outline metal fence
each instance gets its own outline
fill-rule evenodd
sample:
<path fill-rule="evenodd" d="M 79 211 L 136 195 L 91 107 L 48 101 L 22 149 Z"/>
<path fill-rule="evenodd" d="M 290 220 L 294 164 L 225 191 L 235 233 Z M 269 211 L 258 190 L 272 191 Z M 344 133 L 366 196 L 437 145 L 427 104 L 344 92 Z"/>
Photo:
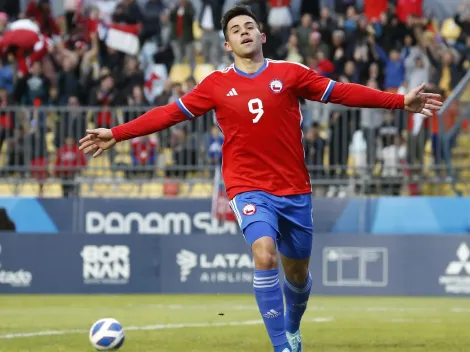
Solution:
<path fill-rule="evenodd" d="M 77 144 L 87 128 L 108 127 L 134 119 L 153 107 L 88 107 L 69 106 L 65 107 L 0 107 L 0 155 L 1 171 L 0 194 L 17 194 L 51 196 L 73 195 L 92 196 L 132 196 L 145 197 L 194 193 L 194 196 L 210 196 L 215 167 L 220 164 L 223 136 L 214 122 L 213 112 L 192 121 L 188 121 L 156 134 L 123 142 L 97 159 L 85 158 L 78 150 Z M 305 155 L 315 193 L 320 195 L 339 196 L 349 194 L 398 194 L 409 191 L 409 187 L 415 184 L 431 187 L 435 194 L 445 194 L 449 182 L 441 140 L 432 127 L 433 121 L 427 120 L 410 124 L 408 115 L 401 111 L 394 112 L 369 109 L 349 109 L 339 106 L 307 102 L 302 105 Z M 470 170 L 470 163 L 453 162 L 453 170 L 462 173 Z M 443 185 L 438 192 L 437 185 Z"/>
<path fill-rule="evenodd" d="M 458 180 L 460 175 L 459 168 L 452 168 L 452 148 L 454 147 L 453 142 L 462 131 L 465 121 L 470 121 L 470 102 L 468 101 L 469 97 L 461 97 L 467 93 L 468 95 L 470 78 L 470 70 L 469 70 L 454 89 L 453 91 L 445 102 L 442 108 L 438 114 L 439 123 L 441 130 L 446 132 L 441 133 L 441 142 L 447 167 L 447 174 L 451 175 L 453 189 L 456 194 L 461 194 L 462 192 L 457 188 Z M 448 113 L 448 110 L 454 106 L 456 102 L 459 102 L 461 108 L 459 112 L 458 117 L 453 125 L 447 131 L 444 127 L 445 123 L 445 119 Z"/>

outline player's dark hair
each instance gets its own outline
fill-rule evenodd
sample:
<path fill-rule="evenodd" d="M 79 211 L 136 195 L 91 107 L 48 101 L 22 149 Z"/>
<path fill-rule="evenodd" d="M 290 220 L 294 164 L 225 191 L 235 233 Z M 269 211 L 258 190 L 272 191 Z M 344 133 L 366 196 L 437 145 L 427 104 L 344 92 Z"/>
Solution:
<path fill-rule="evenodd" d="M 243 15 L 251 17 L 255 22 L 260 29 L 260 25 L 255 15 L 249 8 L 244 5 L 239 4 L 241 5 L 236 5 L 226 12 L 223 16 L 221 20 L 221 25 L 226 41 L 227 39 L 227 27 L 229 22 L 234 18 L 238 16 L 243 16 Z"/>

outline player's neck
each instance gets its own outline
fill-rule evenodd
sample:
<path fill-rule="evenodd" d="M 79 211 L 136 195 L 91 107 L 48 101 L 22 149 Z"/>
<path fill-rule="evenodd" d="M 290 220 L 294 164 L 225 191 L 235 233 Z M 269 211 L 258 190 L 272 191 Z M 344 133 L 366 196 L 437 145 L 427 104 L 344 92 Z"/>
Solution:
<path fill-rule="evenodd" d="M 245 58 L 235 57 L 234 59 L 235 65 L 237 69 L 244 72 L 244 73 L 251 74 L 255 73 L 264 65 L 265 61 L 265 59 L 262 53 L 259 54 L 252 58 Z"/>

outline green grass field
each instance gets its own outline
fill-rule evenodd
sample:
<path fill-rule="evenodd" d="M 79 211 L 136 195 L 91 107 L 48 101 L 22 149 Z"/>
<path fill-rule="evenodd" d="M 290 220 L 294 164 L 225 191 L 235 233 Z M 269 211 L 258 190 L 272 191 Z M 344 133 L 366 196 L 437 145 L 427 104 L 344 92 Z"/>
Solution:
<path fill-rule="evenodd" d="M 93 351 L 88 341 L 88 330 L 93 322 L 103 317 L 114 317 L 121 322 L 126 330 L 126 342 L 121 350 L 129 352 L 187 352 L 272 351 L 253 298 L 248 295 L 206 295 L 202 296 L 174 295 L 170 296 L 154 295 L 133 295 L 111 296 L 102 295 L 76 296 L 47 296 L 20 295 L 16 296 L 0 296 L 0 352 L 28 351 L 41 352 L 74 352 Z M 349 351 L 382 351 L 433 352 L 470 351 L 470 299 L 420 298 L 388 298 L 366 297 L 356 298 L 312 297 L 302 327 L 304 352 L 317 351 L 344 352 Z"/>

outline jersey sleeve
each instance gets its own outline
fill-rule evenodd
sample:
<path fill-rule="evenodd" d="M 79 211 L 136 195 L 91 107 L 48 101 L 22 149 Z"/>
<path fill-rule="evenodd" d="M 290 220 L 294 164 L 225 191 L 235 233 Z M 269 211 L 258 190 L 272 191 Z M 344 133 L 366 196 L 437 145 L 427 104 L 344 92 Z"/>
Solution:
<path fill-rule="evenodd" d="M 193 90 L 176 101 L 176 103 L 179 108 L 187 117 L 191 119 L 202 115 L 210 111 L 216 107 L 213 101 L 213 88 L 214 72 L 200 82 Z"/>
<path fill-rule="evenodd" d="M 324 103 L 330 103 L 343 105 L 348 107 L 365 108 L 380 108 L 393 110 L 398 109 L 404 109 L 404 95 L 385 92 L 357 84 L 337 82 L 317 74 L 304 65 L 296 64 L 297 70 L 296 94 L 304 99 L 318 101 Z"/>
<path fill-rule="evenodd" d="M 305 99 L 319 102 L 328 103 L 332 92 L 334 87 L 336 83 L 335 81 L 317 74 L 306 66 L 299 64 L 292 64 L 295 65 L 296 86 L 295 89 L 297 95 Z"/>

